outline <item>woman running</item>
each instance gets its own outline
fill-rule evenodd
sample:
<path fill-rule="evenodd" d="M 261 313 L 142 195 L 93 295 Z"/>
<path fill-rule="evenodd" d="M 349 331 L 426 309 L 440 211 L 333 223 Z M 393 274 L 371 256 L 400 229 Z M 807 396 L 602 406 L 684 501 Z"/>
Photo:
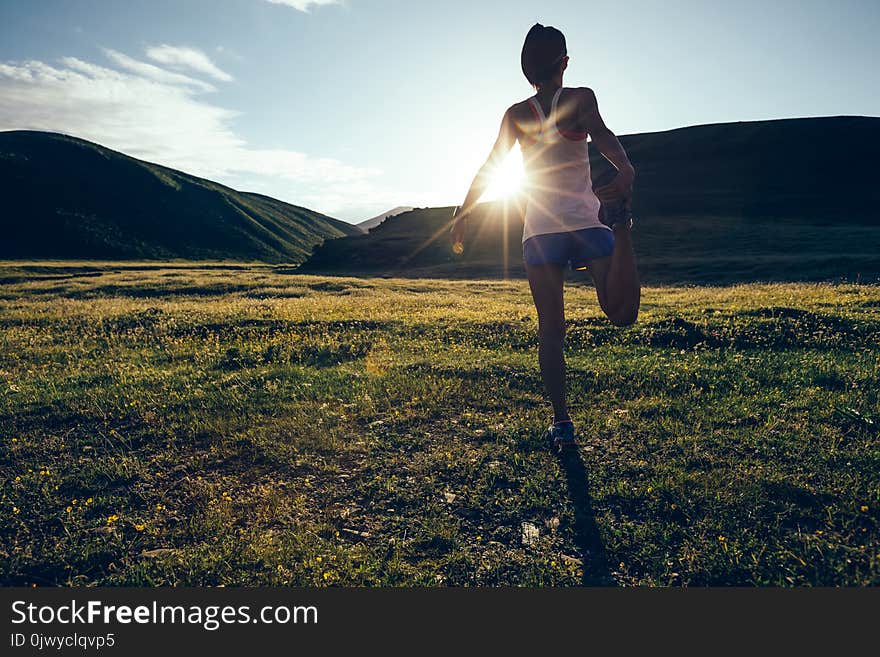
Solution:
<path fill-rule="evenodd" d="M 563 290 L 566 266 L 591 272 L 601 309 L 615 326 L 626 326 L 636 322 L 640 301 L 640 286 L 630 234 L 632 223 L 630 204 L 635 171 L 617 138 L 602 120 L 594 92 L 588 88 L 563 88 L 563 76 L 569 61 L 564 35 L 557 29 L 537 24 L 528 31 L 522 51 L 521 62 L 524 75 L 537 92 L 535 96 L 511 106 L 504 115 L 497 141 L 454 216 L 452 239 L 454 249 L 460 252 L 468 216 L 490 183 L 494 169 L 501 164 L 516 140 L 520 144 L 526 176 L 524 191 L 527 204 L 524 217 L 523 254 L 528 279 L 539 320 L 539 365 L 546 391 L 553 407 L 553 422 L 546 435 L 555 449 L 576 444 L 574 428 L 566 403 L 563 345 L 565 329 Z M 586 137 L 618 171 L 612 180 L 593 189 Z"/>

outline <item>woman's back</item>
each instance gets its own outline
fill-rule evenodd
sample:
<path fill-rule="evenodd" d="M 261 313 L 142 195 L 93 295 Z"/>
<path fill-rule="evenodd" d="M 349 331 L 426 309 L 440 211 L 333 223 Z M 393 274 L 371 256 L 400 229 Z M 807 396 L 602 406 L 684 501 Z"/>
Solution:
<path fill-rule="evenodd" d="M 573 90 L 560 87 L 554 93 L 548 107 L 542 105 L 537 95 L 524 102 L 532 120 L 517 120 L 526 179 L 524 190 L 527 201 L 523 241 L 535 235 L 567 232 L 594 227 L 606 228 L 599 220 L 600 203 L 592 189 L 586 132 L 577 125 L 577 95 Z M 518 113 L 526 114 L 522 108 L 518 108 Z"/>

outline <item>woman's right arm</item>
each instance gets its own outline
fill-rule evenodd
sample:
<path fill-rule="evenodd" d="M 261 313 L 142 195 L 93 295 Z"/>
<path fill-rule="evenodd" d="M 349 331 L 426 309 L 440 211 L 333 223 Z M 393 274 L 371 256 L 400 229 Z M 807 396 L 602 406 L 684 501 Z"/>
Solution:
<path fill-rule="evenodd" d="M 487 159 L 476 174 L 463 202 L 455 215 L 455 221 L 452 228 L 452 238 L 453 244 L 462 243 L 465 229 L 465 219 L 475 206 L 492 181 L 492 176 L 497 168 L 502 163 L 517 139 L 515 124 L 511 116 L 511 107 L 504 114 L 497 139 Z"/>

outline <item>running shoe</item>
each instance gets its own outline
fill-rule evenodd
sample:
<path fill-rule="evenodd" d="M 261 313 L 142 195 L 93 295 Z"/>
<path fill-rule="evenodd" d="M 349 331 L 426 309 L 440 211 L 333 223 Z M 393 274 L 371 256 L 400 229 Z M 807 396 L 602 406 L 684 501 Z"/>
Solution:
<path fill-rule="evenodd" d="M 574 424 L 570 421 L 556 422 L 548 428 L 546 434 L 547 439 L 552 449 L 558 450 L 576 445 L 574 433 Z"/>
<path fill-rule="evenodd" d="M 599 221 L 613 230 L 617 225 L 625 225 L 631 229 L 633 223 L 632 212 L 622 203 L 615 203 L 613 204 L 605 203 L 600 204 L 599 217 Z"/>
<path fill-rule="evenodd" d="M 599 217 L 600 222 L 612 229 L 619 224 L 624 224 L 631 228 L 633 223 L 632 214 L 630 209 L 624 202 L 618 201 L 617 202 L 605 203 L 600 202 Z M 611 183 L 617 175 L 617 171 L 610 171 L 600 176 L 593 184 L 593 190 Z"/>

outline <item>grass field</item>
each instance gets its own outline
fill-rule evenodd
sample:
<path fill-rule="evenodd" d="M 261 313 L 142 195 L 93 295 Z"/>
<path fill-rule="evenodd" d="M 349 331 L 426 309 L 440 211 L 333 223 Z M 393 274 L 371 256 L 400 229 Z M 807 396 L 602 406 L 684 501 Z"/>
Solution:
<path fill-rule="evenodd" d="M 880 585 L 880 398 L 880 286 L 792 284 L 645 288 L 639 324 L 617 330 L 600 316 L 592 289 L 574 281 L 566 291 L 570 310 L 567 349 L 573 414 L 582 436 L 581 449 L 557 457 L 541 441 L 548 416 L 536 364 L 536 319 L 525 281 L 322 278 L 272 266 L 2 263 L 0 278 L 0 582 L 9 585 L 672 585 Z"/>

